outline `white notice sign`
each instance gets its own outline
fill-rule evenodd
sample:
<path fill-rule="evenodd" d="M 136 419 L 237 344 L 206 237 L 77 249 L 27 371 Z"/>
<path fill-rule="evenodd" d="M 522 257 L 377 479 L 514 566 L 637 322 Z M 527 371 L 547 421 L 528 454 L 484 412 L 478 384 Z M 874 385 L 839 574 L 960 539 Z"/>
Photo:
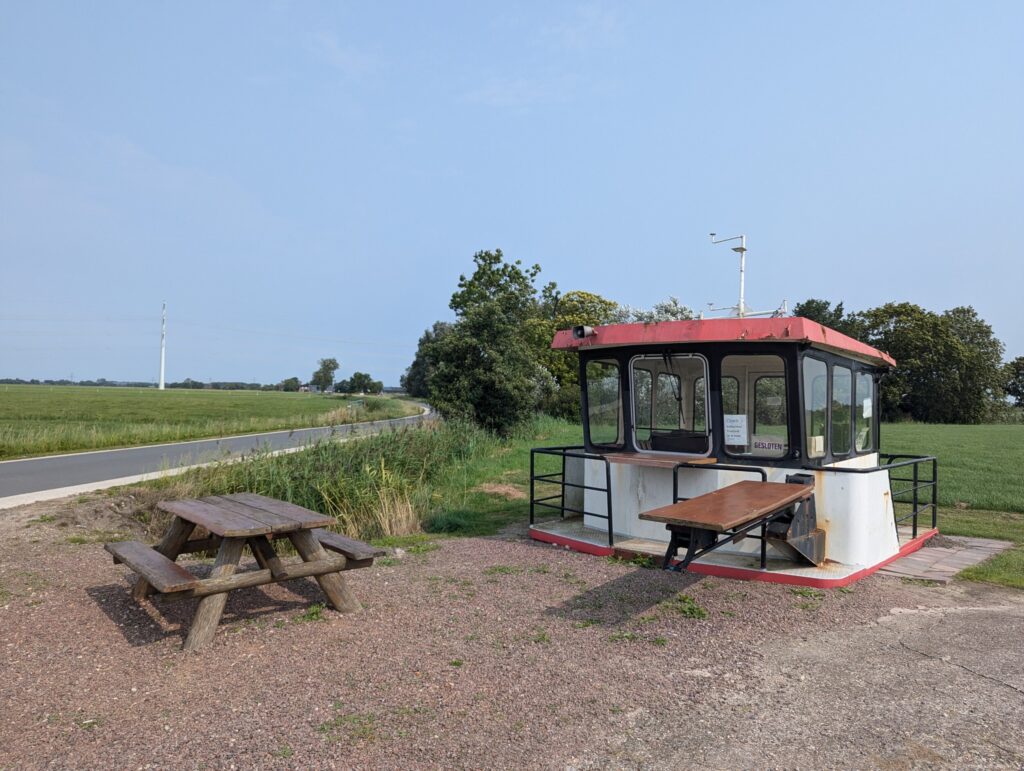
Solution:
<path fill-rule="evenodd" d="M 738 414 L 734 415 L 726 414 L 724 417 L 724 422 L 725 444 L 735 446 L 747 446 L 749 442 L 747 424 L 747 416 L 744 414 Z"/>
<path fill-rule="evenodd" d="M 868 418 L 872 417 L 872 400 L 870 397 L 864 399 L 863 402 L 862 413 L 864 418 Z"/>

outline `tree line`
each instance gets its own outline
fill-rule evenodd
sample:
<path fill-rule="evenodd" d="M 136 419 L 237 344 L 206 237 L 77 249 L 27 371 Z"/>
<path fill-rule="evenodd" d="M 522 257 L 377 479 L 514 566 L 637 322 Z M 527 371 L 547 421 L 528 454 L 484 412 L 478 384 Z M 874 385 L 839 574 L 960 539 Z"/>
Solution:
<path fill-rule="evenodd" d="M 520 260 L 506 261 L 501 249 L 475 253 L 473 273 L 461 276 L 449 304 L 456 320 L 438 321 L 421 335 L 414 359 L 402 378 L 402 387 L 411 395 L 428 399 L 445 418 L 467 419 L 499 434 L 508 434 L 538 411 L 576 421 L 579 417 L 580 391 L 577 355 L 549 348 L 555 331 L 575 326 L 693 319 L 693 312 L 673 296 L 649 309 L 627 307 L 607 298 L 581 290 L 561 292 L 553 281 L 539 286 L 540 265 L 524 266 Z M 812 298 L 795 306 L 794 315 L 810 318 L 889 353 L 898 361 L 897 369 L 882 381 L 880 393 L 883 419 L 962 423 L 1020 420 L 1024 403 L 1024 356 L 1003 364 L 1004 346 L 970 306 L 934 313 L 909 303 L 893 303 L 849 314 L 842 305 Z M 1010 405 L 1006 397 L 1015 398 L 1017 409 Z"/>
<path fill-rule="evenodd" d="M 897 362 L 896 368 L 881 380 L 880 405 L 883 421 L 913 420 L 932 423 L 1020 422 L 1022 418 L 1020 408 L 1024 406 L 1024 356 L 1004 363 L 1005 346 L 972 306 L 962 306 L 941 312 L 930 311 L 910 302 L 890 303 L 862 311 L 847 312 L 842 301 L 836 304 L 820 299 L 810 299 L 794 306 L 794 315 L 811 319 L 890 354 Z"/>

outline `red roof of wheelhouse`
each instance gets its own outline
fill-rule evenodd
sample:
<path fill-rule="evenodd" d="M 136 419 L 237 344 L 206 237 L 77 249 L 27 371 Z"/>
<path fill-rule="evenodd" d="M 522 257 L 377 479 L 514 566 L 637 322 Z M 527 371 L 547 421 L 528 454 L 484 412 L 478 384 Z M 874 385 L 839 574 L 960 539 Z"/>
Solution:
<path fill-rule="evenodd" d="M 747 342 L 801 343 L 876 365 L 893 367 L 897 364 L 891 356 L 868 345 L 811 320 L 800 317 L 776 318 L 732 318 L 621 324 L 594 327 L 594 334 L 582 339 L 575 339 L 571 329 L 557 331 L 551 346 L 554 349 L 584 349 L 681 343 Z"/>

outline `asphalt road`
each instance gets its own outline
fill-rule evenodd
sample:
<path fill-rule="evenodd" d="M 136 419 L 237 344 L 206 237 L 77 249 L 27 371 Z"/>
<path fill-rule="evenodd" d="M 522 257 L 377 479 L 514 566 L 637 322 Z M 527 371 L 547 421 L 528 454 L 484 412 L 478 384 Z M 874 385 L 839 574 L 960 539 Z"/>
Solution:
<path fill-rule="evenodd" d="M 275 451 L 299 447 L 330 435 L 343 436 L 353 433 L 377 433 L 386 429 L 419 423 L 426 415 L 416 415 L 402 418 L 321 428 L 289 430 L 224 438 L 24 459 L 0 462 L 0 499 L 56 489 L 103 482 L 225 459 L 265 447 Z"/>

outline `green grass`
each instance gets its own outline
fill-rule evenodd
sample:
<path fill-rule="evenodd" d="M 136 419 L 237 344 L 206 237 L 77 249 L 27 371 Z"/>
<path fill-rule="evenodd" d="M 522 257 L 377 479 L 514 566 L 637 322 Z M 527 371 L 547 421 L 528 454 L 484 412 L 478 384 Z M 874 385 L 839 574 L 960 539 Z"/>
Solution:
<path fill-rule="evenodd" d="M 884 424 L 881 429 L 882 450 L 889 453 L 935 455 L 938 459 L 940 505 L 952 507 L 958 502 L 968 503 L 971 508 L 995 511 L 1024 512 L 1024 425 L 944 425 L 907 423 L 903 424 Z"/>
<path fill-rule="evenodd" d="M 939 509 L 939 527 L 942 534 L 989 538 L 1013 541 L 1015 546 L 978 565 L 966 569 L 959 574 L 960 578 L 997 584 L 1024 590 L 1024 513 L 989 511 L 969 509 Z"/>
<path fill-rule="evenodd" d="M 363 397 L 358 400 L 342 396 L 277 392 L 172 389 L 168 390 L 100 387 L 0 385 L 0 460 L 38 455 L 147 444 L 293 428 L 303 428 L 403 416 L 419 411 L 410 401 L 386 397 Z"/>

